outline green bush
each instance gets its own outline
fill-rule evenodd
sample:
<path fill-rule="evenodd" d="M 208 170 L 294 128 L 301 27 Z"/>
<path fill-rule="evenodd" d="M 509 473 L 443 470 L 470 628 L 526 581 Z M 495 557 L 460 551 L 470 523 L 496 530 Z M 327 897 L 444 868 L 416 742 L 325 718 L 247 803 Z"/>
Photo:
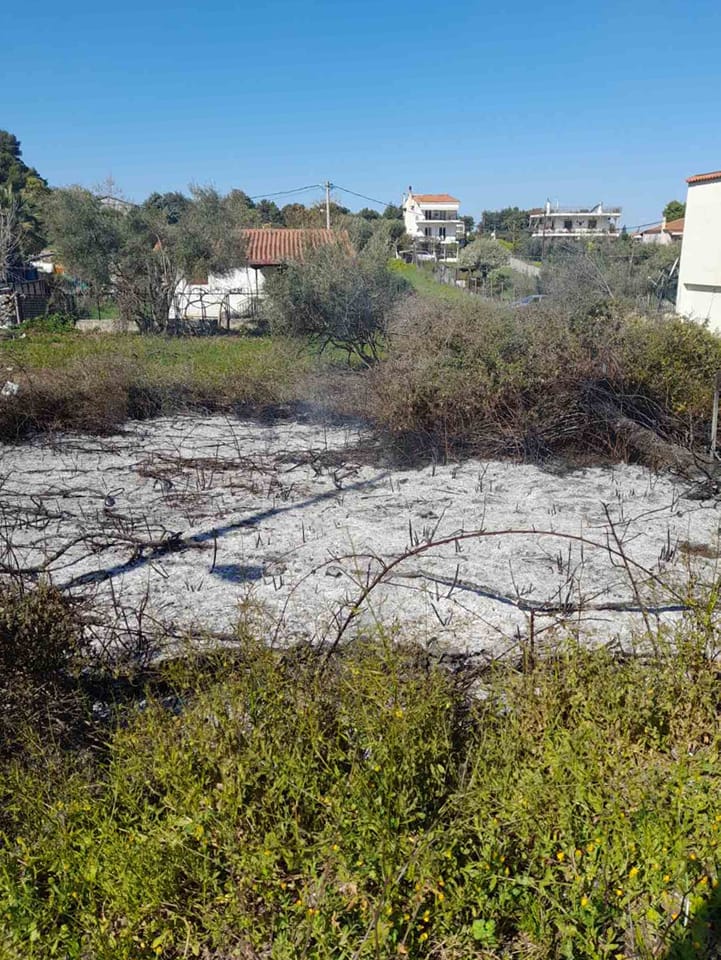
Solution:
<path fill-rule="evenodd" d="M 441 669 L 423 650 L 382 640 L 355 644 L 319 673 L 320 659 L 249 646 L 240 659 L 173 667 L 177 709 L 151 697 L 111 735 L 107 756 L 93 760 L 49 752 L 29 765 L 14 761 L 0 767 L 0 957 L 110 960 L 271 957 L 275 960 L 377 958 L 610 958 L 709 957 L 715 933 L 709 923 L 718 904 L 721 753 L 719 684 L 709 662 L 673 653 L 649 663 L 569 647 L 522 673 L 508 663 L 486 672 Z"/>
<path fill-rule="evenodd" d="M 408 290 L 407 282 L 397 273 L 387 269 L 387 252 L 383 244 L 377 245 L 371 241 L 361 254 L 351 253 L 340 244 L 318 248 L 302 262 L 288 263 L 267 278 L 265 288 L 267 299 L 266 309 L 273 332 L 287 336 L 309 337 L 323 348 L 332 345 L 367 365 L 377 361 L 386 320 L 392 307 Z"/>
<path fill-rule="evenodd" d="M 471 452 L 497 456 L 508 455 L 535 458 L 553 452 L 592 451 L 618 454 L 608 425 L 589 403 L 589 396 L 600 390 L 629 415 L 649 425 L 655 421 L 664 434 L 684 442 L 703 436 L 710 415 L 715 371 L 721 368 L 721 339 L 703 326 L 675 317 L 644 318 L 633 314 L 568 314 L 551 301 L 528 309 L 511 309 L 469 297 L 456 302 L 416 298 L 396 311 L 388 329 L 387 360 L 372 372 L 369 408 L 374 421 L 389 437 L 425 446 L 442 456 Z"/>
<path fill-rule="evenodd" d="M 83 631 L 72 602 L 54 587 L 42 583 L 29 591 L 14 581 L 0 582 L 0 679 L 23 673 L 36 679 L 52 679 L 76 662 L 84 648 Z"/>
<path fill-rule="evenodd" d="M 76 319 L 73 315 L 58 313 L 54 313 L 43 316 L 40 316 L 26 320 L 17 328 L 20 333 L 56 334 L 69 332 L 74 329 L 76 323 Z"/>

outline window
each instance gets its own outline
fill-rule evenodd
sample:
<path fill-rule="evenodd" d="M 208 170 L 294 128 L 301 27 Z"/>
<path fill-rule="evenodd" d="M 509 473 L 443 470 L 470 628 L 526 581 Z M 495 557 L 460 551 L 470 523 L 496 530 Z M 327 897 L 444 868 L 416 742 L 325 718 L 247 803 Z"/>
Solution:
<path fill-rule="evenodd" d="M 424 227 L 424 233 L 426 237 L 428 237 L 432 236 L 432 228 L 428 227 Z"/>
<path fill-rule="evenodd" d="M 564 230 L 568 232 L 569 232 L 573 229 L 573 224 L 572 220 L 564 220 Z"/>
<path fill-rule="evenodd" d="M 589 219 L 588 224 L 589 229 L 596 229 L 597 227 L 597 220 L 595 219 Z"/>
<path fill-rule="evenodd" d="M 444 239 L 446 238 L 446 228 L 444 227 L 439 227 L 438 232 L 439 238 Z"/>

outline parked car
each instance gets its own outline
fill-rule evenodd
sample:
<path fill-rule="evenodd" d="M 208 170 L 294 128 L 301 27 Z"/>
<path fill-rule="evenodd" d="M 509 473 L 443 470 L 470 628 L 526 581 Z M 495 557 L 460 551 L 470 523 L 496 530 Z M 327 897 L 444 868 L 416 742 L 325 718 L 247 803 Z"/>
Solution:
<path fill-rule="evenodd" d="M 546 295 L 530 295 L 515 301 L 511 302 L 510 306 L 519 308 L 528 306 L 546 299 Z"/>

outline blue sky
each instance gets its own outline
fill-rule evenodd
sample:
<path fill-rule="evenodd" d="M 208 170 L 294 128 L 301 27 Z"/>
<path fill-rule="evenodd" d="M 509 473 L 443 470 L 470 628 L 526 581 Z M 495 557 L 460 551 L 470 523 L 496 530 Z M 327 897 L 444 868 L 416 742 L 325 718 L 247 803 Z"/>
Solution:
<path fill-rule="evenodd" d="M 38 0 L 4 36 L 0 65 L 0 125 L 20 138 L 25 158 L 55 185 L 95 185 L 111 175 L 132 200 L 156 190 L 185 189 L 190 182 L 211 183 L 223 191 L 237 186 L 252 195 L 286 190 L 327 179 L 380 200 L 397 202 L 409 183 L 419 192 L 450 192 L 462 199 L 462 211 L 476 217 L 483 208 L 542 205 L 546 198 L 571 203 L 621 203 L 627 225 L 655 220 L 668 199 L 684 199 L 687 175 L 721 168 L 721 3 L 715 0 L 614 0 L 590 2 L 438 3 L 267 0 L 251 3 L 187 0 L 114 4 Z M 317 189 L 298 198 L 308 203 L 321 197 Z M 354 208 L 365 203 L 340 194 Z"/>

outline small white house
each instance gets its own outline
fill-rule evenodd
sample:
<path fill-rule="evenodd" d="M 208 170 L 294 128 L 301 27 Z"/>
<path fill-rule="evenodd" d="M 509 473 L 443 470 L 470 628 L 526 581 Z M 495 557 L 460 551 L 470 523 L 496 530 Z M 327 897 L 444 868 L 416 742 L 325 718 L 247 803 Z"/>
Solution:
<path fill-rule="evenodd" d="M 174 316 L 190 319 L 204 319 L 222 321 L 252 316 L 263 293 L 266 272 L 291 261 L 302 261 L 311 250 L 332 244 L 339 244 L 350 251 L 351 245 L 347 232 L 318 229 L 261 228 L 243 230 L 243 242 L 246 265 L 235 269 L 223 276 L 210 275 L 200 278 L 194 278 L 180 285 L 175 294 Z"/>
<path fill-rule="evenodd" d="M 410 186 L 407 195 L 404 195 L 402 207 L 406 232 L 413 240 L 427 243 L 429 248 L 438 246 L 448 254 L 457 252 L 459 239 L 463 237 L 465 232 L 465 225 L 459 214 L 460 201 L 449 194 L 415 194 Z"/>
<path fill-rule="evenodd" d="M 529 217 L 532 237 L 550 239 L 559 238 L 618 237 L 620 217 L 623 209 L 619 206 L 604 207 L 602 202 L 591 207 L 564 206 L 547 201 L 545 207 L 532 210 Z"/>
<path fill-rule="evenodd" d="M 696 320 L 707 321 L 712 329 L 721 333 L 721 171 L 691 176 L 687 181 L 688 186 L 684 232 L 679 271 L 679 281 L 676 308 L 679 313 Z"/>
<path fill-rule="evenodd" d="M 634 234 L 632 239 L 647 244 L 667 245 L 675 242 L 680 242 L 683 238 L 685 218 L 679 218 L 668 222 L 665 218 L 661 223 Z"/>

